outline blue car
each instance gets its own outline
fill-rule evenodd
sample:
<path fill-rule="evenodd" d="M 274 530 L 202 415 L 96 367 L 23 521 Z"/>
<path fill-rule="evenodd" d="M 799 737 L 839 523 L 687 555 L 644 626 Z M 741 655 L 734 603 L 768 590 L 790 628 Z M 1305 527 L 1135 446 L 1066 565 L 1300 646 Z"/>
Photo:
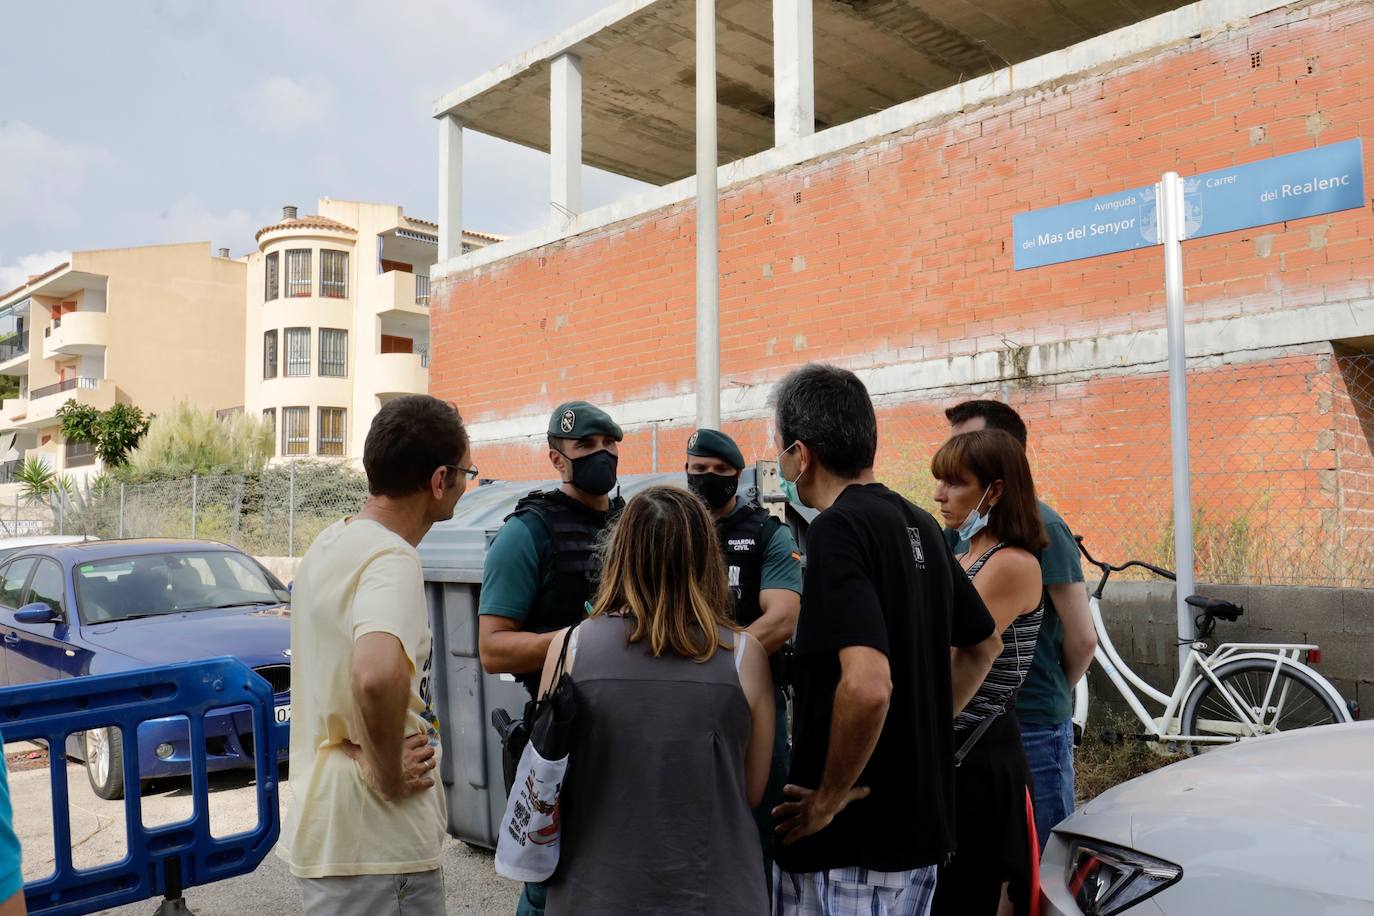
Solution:
<path fill-rule="evenodd" d="M 140 539 L 31 547 L 0 558 L 0 677 L 9 685 L 124 671 L 222 655 L 237 657 L 272 684 L 277 732 L 285 732 L 290 719 L 290 626 L 288 589 L 257 561 L 233 547 L 209 541 Z M 184 717 L 148 720 L 137 728 L 139 780 L 190 774 L 190 725 Z M 119 729 L 109 728 L 72 734 L 66 754 L 84 762 L 93 789 L 101 798 L 118 799 L 124 794 L 123 735 Z M 254 736 L 248 706 L 213 711 L 205 717 L 205 755 L 209 771 L 254 767 Z M 288 751 L 284 734 L 273 739 L 281 761 Z"/>

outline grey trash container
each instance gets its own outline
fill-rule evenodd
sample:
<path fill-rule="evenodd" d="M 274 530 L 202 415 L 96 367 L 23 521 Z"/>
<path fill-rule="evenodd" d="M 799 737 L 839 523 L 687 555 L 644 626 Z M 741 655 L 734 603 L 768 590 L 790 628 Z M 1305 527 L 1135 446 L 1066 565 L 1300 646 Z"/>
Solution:
<path fill-rule="evenodd" d="M 480 586 L 487 547 L 519 499 L 532 490 L 553 487 L 553 482 L 494 482 L 471 490 L 460 501 L 454 519 L 435 526 L 419 546 L 434 637 L 434 696 L 440 721 L 443 761 L 439 771 L 447 796 L 449 834 L 471 844 L 493 848 L 505 803 L 500 742 L 491 722 L 492 711 L 503 708 L 518 719 L 529 696 L 511 677 L 484 673 L 478 654 L 478 611 Z M 781 510 L 772 467 L 765 464 L 743 471 L 740 494 L 748 495 L 756 480 L 764 481 L 765 501 Z M 658 484 L 686 485 L 683 473 L 622 477 L 619 491 L 627 500 L 641 489 Z M 789 522 L 800 522 L 800 518 L 788 511 Z"/>

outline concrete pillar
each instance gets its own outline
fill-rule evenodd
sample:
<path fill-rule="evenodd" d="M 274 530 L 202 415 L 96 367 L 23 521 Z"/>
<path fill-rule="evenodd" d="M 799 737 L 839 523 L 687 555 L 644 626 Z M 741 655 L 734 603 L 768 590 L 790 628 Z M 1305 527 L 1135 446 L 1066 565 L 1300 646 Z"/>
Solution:
<path fill-rule="evenodd" d="M 814 92 L 813 8 L 813 0 L 773 0 L 774 94 L 775 145 L 780 147 L 814 132 L 815 111 Z"/>
<path fill-rule="evenodd" d="M 438 194 L 439 248 L 438 256 L 440 262 L 460 256 L 462 251 L 462 123 L 456 116 L 449 114 L 439 117 Z"/>
<path fill-rule="evenodd" d="M 581 213 L 582 117 L 582 86 L 580 57 L 570 54 L 562 54 L 552 59 L 550 79 L 550 140 L 551 172 L 550 199 L 556 223 Z"/>

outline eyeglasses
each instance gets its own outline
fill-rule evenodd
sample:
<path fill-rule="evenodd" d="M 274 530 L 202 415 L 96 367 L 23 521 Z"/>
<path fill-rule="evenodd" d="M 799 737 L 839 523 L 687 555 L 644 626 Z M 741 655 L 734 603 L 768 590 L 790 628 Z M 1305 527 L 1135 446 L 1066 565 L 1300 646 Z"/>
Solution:
<path fill-rule="evenodd" d="M 475 466 L 466 468 L 458 465 L 444 465 L 444 467 L 452 473 L 463 472 L 466 476 L 468 480 L 476 480 L 479 476 L 479 469 Z"/>

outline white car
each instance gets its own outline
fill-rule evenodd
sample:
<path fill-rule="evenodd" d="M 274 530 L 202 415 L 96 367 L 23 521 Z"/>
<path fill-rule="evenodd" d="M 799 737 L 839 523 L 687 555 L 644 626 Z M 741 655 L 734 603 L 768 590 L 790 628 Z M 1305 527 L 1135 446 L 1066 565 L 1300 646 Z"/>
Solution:
<path fill-rule="evenodd" d="M 1374 722 L 1357 722 L 1300 730 L 1256 739 L 1171 765 L 1117 786 L 1088 803 L 1055 828 L 1042 859 L 1041 876 L 1046 916 L 1140 916 L 1226 914 L 1253 916 L 1374 913 Z"/>
<path fill-rule="evenodd" d="M 50 546 L 74 544 L 97 540 L 96 538 L 80 535 L 35 535 L 31 536 L 23 536 L 0 538 L 0 560 L 19 550 L 40 546 Z"/>

